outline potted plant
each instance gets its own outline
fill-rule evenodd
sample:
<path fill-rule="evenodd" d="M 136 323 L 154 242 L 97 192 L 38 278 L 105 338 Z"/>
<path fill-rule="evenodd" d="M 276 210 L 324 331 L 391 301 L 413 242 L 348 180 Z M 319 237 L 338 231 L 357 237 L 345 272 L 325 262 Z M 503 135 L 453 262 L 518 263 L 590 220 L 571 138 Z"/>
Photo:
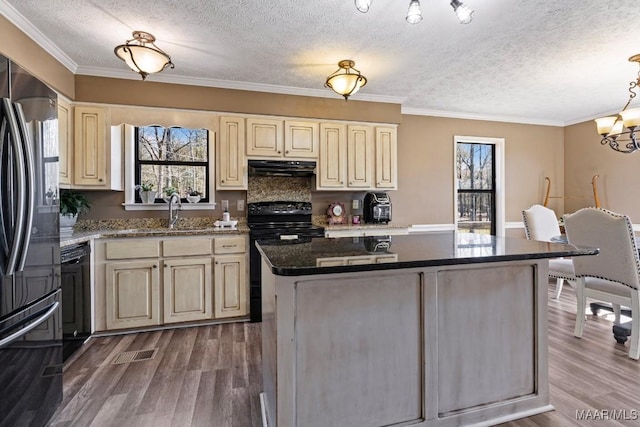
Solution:
<path fill-rule="evenodd" d="M 191 203 L 197 203 L 201 200 L 202 195 L 199 191 L 188 188 L 187 191 L 187 197 L 186 195 L 187 200 Z"/>
<path fill-rule="evenodd" d="M 153 189 L 154 184 L 149 182 L 145 182 L 134 187 L 139 192 L 142 203 L 155 203 L 156 193 Z"/>
<path fill-rule="evenodd" d="M 65 230 L 72 229 L 76 222 L 79 214 L 83 212 L 88 212 L 90 208 L 90 203 L 84 194 L 74 192 L 70 190 L 61 190 L 59 202 L 60 204 L 60 228 Z"/>
<path fill-rule="evenodd" d="M 163 189 L 165 203 L 166 202 L 168 203 L 170 198 L 172 194 L 177 193 L 179 194 L 177 188 L 172 186 L 168 186 Z"/>

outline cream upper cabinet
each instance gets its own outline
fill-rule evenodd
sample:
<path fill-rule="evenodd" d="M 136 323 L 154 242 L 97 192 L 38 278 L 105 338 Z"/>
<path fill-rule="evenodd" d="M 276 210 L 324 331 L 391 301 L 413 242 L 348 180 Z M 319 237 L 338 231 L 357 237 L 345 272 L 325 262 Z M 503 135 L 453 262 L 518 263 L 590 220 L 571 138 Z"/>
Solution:
<path fill-rule="evenodd" d="M 318 157 L 319 143 L 319 124 L 315 122 L 296 121 L 286 120 L 284 123 L 285 134 L 284 135 L 284 156 L 287 157 L 315 159 Z"/>
<path fill-rule="evenodd" d="M 397 131 L 395 127 L 375 127 L 375 187 L 379 189 L 393 190 L 397 189 Z"/>
<path fill-rule="evenodd" d="M 347 157 L 346 125 L 335 123 L 320 123 L 320 137 L 317 176 L 317 189 L 342 189 L 346 187 Z"/>
<path fill-rule="evenodd" d="M 59 181 L 61 185 L 68 186 L 73 183 L 73 167 L 74 163 L 73 150 L 73 113 L 71 105 L 61 99 L 58 99 L 58 125 L 59 147 Z"/>
<path fill-rule="evenodd" d="M 283 120 L 260 118 L 248 118 L 246 121 L 247 130 L 246 139 L 247 147 L 246 152 L 248 157 L 264 157 L 273 158 L 282 157 L 284 152 L 283 131 Z"/>
<path fill-rule="evenodd" d="M 246 155 L 250 158 L 263 158 L 280 159 L 284 158 L 301 159 L 314 159 L 318 158 L 319 142 L 319 122 L 256 118 L 246 118 Z"/>
<path fill-rule="evenodd" d="M 366 189 L 373 188 L 373 180 L 372 176 L 374 171 L 373 159 L 374 155 L 373 138 L 373 131 L 371 126 L 363 125 L 347 125 L 347 186 L 350 188 L 359 188 Z"/>
<path fill-rule="evenodd" d="M 110 112 L 109 107 L 75 106 L 74 111 L 74 174 L 72 188 L 123 190 L 122 180 L 121 160 L 122 154 L 119 146 L 115 141 L 120 139 L 119 127 L 113 129 L 110 125 Z"/>
<path fill-rule="evenodd" d="M 216 173 L 217 181 L 217 188 L 223 190 L 247 190 L 247 173 L 245 149 L 246 138 L 245 129 L 245 119 L 241 117 L 220 117 L 220 138 L 218 142 L 217 169 Z"/>

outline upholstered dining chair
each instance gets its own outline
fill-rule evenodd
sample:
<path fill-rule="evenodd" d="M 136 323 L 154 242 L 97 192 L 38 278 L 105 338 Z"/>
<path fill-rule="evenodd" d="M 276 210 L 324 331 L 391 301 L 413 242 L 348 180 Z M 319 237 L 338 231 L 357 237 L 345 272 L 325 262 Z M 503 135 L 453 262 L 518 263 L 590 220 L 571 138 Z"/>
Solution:
<path fill-rule="evenodd" d="M 522 211 L 522 215 L 527 239 L 542 241 L 550 241 L 552 237 L 561 235 L 560 227 L 554 211 L 541 205 L 534 205 L 529 208 Z M 559 298 L 565 280 L 575 284 L 576 279 L 571 259 L 559 258 L 549 260 L 549 277 L 556 280 L 556 286 L 555 299 Z"/>
<path fill-rule="evenodd" d="M 572 258 L 576 277 L 577 309 L 574 336 L 582 337 L 585 321 L 586 298 L 612 303 L 616 317 L 616 323 L 620 323 L 620 306 L 630 307 L 632 321 L 629 357 L 637 360 L 640 356 L 640 326 L 639 322 L 640 316 L 639 290 L 640 284 L 640 260 L 630 219 L 625 215 L 620 215 L 604 209 L 596 208 L 584 208 L 572 214 L 564 215 L 565 230 L 570 244 L 598 247 L 601 251 L 598 255 Z"/>

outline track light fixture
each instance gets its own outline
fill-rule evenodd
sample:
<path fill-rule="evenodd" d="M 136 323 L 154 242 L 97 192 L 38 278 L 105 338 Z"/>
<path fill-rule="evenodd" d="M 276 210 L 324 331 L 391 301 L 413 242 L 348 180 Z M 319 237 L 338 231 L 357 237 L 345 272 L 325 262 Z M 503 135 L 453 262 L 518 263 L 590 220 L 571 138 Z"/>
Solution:
<path fill-rule="evenodd" d="M 474 11 L 459 0 L 451 0 L 450 4 L 459 20 L 461 23 L 466 24 L 471 22 Z M 423 19 L 419 0 L 410 0 L 408 11 L 405 19 L 411 24 L 417 24 Z M 363 13 L 368 12 L 373 0 L 354 0 L 354 3 L 357 10 Z"/>

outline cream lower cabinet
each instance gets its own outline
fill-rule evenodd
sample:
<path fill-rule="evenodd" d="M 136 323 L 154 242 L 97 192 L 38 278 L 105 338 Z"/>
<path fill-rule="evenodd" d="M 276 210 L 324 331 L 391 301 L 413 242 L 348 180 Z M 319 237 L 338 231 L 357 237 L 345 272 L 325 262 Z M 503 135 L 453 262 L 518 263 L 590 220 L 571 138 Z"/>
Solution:
<path fill-rule="evenodd" d="M 158 260 L 138 260 L 132 261 L 110 262 L 106 264 L 106 329 L 118 329 L 149 326 L 160 324 L 160 280 L 158 264 Z"/>
<path fill-rule="evenodd" d="M 164 310 L 164 323 L 170 323 L 210 319 L 212 315 L 211 257 L 194 258 L 190 257 L 185 259 L 165 260 L 163 266 Z"/>
<path fill-rule="evenodd" d="M 144 327 L 182 322 L 246 316 L 248 312 L 247 235 L 224 237 L 194 236 L 188 237 L 99 239 L 94 245 L 95 259 L 94 269 L 95 281 L 95 331 Z"/>
<path fill-rule="evenodd" d="M 247 236 L 235 236 L 216 238 L 214 242 L 215 259 L 214 264 L 214 318 L 224 318 L 248 315 L 247 280 L 247 271 L 248 267 L 247 256 Z"/>

